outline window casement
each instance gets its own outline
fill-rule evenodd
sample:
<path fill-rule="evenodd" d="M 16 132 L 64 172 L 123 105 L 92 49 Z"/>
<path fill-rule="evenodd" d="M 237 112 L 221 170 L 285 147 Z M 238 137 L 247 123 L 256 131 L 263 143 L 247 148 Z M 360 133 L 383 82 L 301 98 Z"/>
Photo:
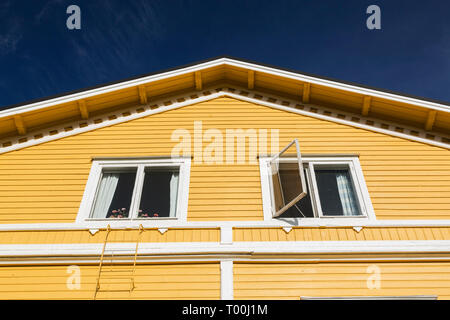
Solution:
<path fill-rule="evenodd" d="M 186 221 L 187 203 L 187 196 L 189 181 L 190 158 L 155 158 L 151 159 L 94 159 L 85 192 L 77 219 L 78 223 L 100 226 L 107 224 L 113 224 L 141 223 L 148 224 L 157 221 Z"/>
<path fill-rule="evenodd" d="M 294 140 L 278 154 L 270 158 L 261 157 L 260 159 L 264 214 L 265 220 L 315 219 L 325 220 L 330 219 L 347 219 L 351 218 L 359 220 L 375 218 L 373 210 L 357 156 L 301 156 L 297 140 Z M 296 149 L 295 153 L 286 153 L 295 143 Z"/>

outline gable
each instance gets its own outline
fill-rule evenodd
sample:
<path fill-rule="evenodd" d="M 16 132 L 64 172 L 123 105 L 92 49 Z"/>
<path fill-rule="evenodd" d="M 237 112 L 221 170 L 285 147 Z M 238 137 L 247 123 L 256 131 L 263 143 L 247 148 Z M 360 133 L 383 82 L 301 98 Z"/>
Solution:
<path fill-rule="evenodd" d="M 218 87 L 213 90 L 205 90 L 201 92 L 193 92 L 163 99 L 159 101 L 153 101 L 145 106 L 134 105 L 128 108 L 120 108 L 111 112 L 84 120 L 79 120 L 69 123 L 59 124 L 53 127 L 48 127 L 23 137 L 18 136 L 2 143 L 3 147 L 0 151 L 2 153 L 80 133 L 104 127 L 179 108 L 225 96 L 247 101 L 287 111 L 293 112 L 348 125 L 362 128 L 443 147 L 449 148 L 450 136 L 432 133 L 412 127 L 377 119 L 372 117 L 356 115 L 352 113 L 330 109 L 308 104 L 301 104 L 296 101 L 273 95 L 268 95 L 254 90 L 249 91 L 232 86 L 224 88 Z"/>
<path fill-rule="evenodd" d="M 219 97 L 223 95 L 273 107 L 296 109 L 299 113 L 362 127 L 368 127 L 372 130 L 416 140 L 448 148 L 450 144 L 450 107 L 445 103 L 408 96 L 338 81 L 228 58 L 219 58 L 168 71 L 65 95 L 0 111 L 0 153 L 8 152 L 12 150 L 109 125 Z"/>
<path fill-rule="evenodd" d="M 50 222 L 74 222 L 90 170 L 92 157 L 133 157 L 170 156 L 173 148 L 180 142 L 171 138 L 175 129 L 186 129 L 194 139 L 194 121 L 201 122 L 203 135 L 207 130 L 214 129 L 225 134 L 227 129 L 255 129 L 257 133 L 265 128 L 270 136 L 270 130 L 279 129 L 279 145 L 283 146 L 295 138 L 299 139 L 302 154 L 358 154 L 376 214 L 378 219 L 448 219 L 450 210 L 450 153 L 447 149 L 329 121 L 298 114 L 226 97 L 215 99 L 66 137 L 0 155 L 0 222 L 5 223 Z M 198 163 L 193 159 L 190 183 L 188 221 L 222 220 L 263 220 L 259 165 L 255 163 L 214 164 Z M 203 141 L 203 150 L 208 147 L 210 141 Z"/>

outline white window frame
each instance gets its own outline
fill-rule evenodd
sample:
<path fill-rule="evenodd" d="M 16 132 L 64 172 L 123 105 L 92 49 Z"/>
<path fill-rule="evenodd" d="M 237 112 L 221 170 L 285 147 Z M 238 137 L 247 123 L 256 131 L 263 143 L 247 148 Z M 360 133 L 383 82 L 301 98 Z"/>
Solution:
<path fill-rule="evenodd" d="M 305 222 L 321 225 L 329 223 L 339 223 L 346 225 L 361 223 L 376 220 L 375 214 L 359 161 L 358 156 L 332 156 L 314 157 L 303 155 L 302 158 L 303 163 L 307 170 L 305 176 L 308 181 L 308 192 L 311 198 L 313 210 L 315 217 L 313 218 L 308 217 L 290 218 L 272 218 L 272 212 L 273 200 L 270 179 L 270 169 L 269 164 L 272 157 L 259 157 L 260 167 L 262 196 L 264 216 L 264 220 L 274 223 L 278 222 L 284 225 L 286 222 L 291 225 L 300 225 Z M 324 216 L 321 209 L 318 191 L 314 171 L 314 165 L 348 166 L 350 175 L 354 186 L 358 202 L 360 206 L 362 214 L 361 216 Z M 297 158 L 291 157 L 285 157 L 281 161 L 291 162 L 295 162 Z"/>
<path fill-rule="evenodd" d="M 289 203 L 285 203 L 284 207 L 276 211 L 275 208 L 275 200 L 273 196 L 271 198 L 272 200 L 272 217 L 276 218 L 286 211 L 296 203 L 307 195 L 306 184 L 306 178 L 304 172 L 302 159 L 298 140 L 296 138 L 290 143 L 281 151 L 269 160 L 268 165 L 272 167 L 273 162 L 277 161 L 277 175 L 280 186 L 281 186 L 280 175 L 278 165 L 279 162 L 284 162 L 281 157 L 291 146 L 295 145 L 297 158 L 296 161 L 292 161 L 292 163 L 297 163 L 299 171 L 300 180 L 302 191 L 293 199 Z M 271 190 L 273 191 L 273 180 L 269 178 L 270 182 Z M 283 192 L 281 192 L 283 199 Z M 273 172 L 270 173 L 273 174 Z M 273 195 L 273 192 L 271 194 Z"/>
<path fill-rule="evenodd" d="M 158 227 L 186 223 L 187 219 L 187 209 L 189 189 L 191 157 L 183 157 L 181 158 L 156 158 L 134 159 L 93 159 L 92 165 L 84 193 L 77 216 L 76 223 L 90 228 L 96 228 L 105 227 L 109 224 L 112 227 L 135 227 L 141 224 L 145 227 Z M 137 213 L 143 187 L 145 169 L 150 167 L 167 168 L 179 167 L 179 179 L 177 205 L 175 217 L 143 218 L 133 217 L 133 213 Z M 91 213 L 95 202 L 97 190 L 101 179 L 103 169 L 109 169 L 132 168 L 137 168 L 135 182 L 130 209 L 130 217 L 118 219 L 102 218 L 90 218 Z"/>

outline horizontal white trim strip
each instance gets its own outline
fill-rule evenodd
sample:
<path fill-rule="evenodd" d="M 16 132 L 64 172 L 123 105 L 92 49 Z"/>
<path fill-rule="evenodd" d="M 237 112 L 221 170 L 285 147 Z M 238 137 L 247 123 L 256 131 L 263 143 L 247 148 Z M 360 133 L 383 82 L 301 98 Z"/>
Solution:
<path fill-rule="evenodd" d="M 149 83 L 160 80 L 209 68 L 222 65 L 228 65 L 288 78 L 334 88 L 353 92 L 365 95 L 369 95 L 432 109 L 446 112 L 450 112 L 450 107 L 442 104 L 436 103 L 375 90 L 323 79 L 260 65 L 227 58 L 221 58 L 214 60 L 183 68 L 119 83 L 56 98 L 29 104 L 11 109 L 0 111 L 0 117 L 4 117 L 35 110 L 43 108 L 56 104 L 60 104 L 80 99 L 84 99 L 96 95 L 98 95 L 113 91 Z"/>
<path fill-rule="evenodd" d="M 237 254 L 266 255 L 300 254 L 347 253 L 450 253 L 450 240 L 421 240 L 417 241 L 300 241 L 248 242 L 238 242 L 222 245 L 216 242 L 197 242 L 139 243 L 138 255 L 168 255 L 191 254 Z M 103 243 L 84 244 L 0 244 L 0 257 L 43 256 L 80 255 L 101 255 Z M 105 255 L 134 255 L 137 243 L 120 243 L 115 242 L 106 244 Z"/>
<path fill-rule="evenodd" d="M 238 263 L 257 262 L 266 263 L 270 262 L 285 263 L 322 263 L 345 262 L 354 263 L 367 262 L 371 263 L 380 261 L 385 262 L 450 262 L 450 256 L 442 256 L 422 254 L 422 256 L 407 256 L 399 255 L 394 257 L 381 254 L 377 254 L 376 257 L 371 257 L 363 256 L 357 257 L 341 256 L 319 255 L 313 258 L 305 258 L 301 255 L 298 255 L 294 258 L 288 258 L 280 256 L 266 255 L 256 257 L 249 254 L 209 254 L 197 255 L 193 254 L 175 255 L 143 256 L 141 255 L 137 257 L 137 263 L 178 263 L 182 262 L 211 263 L 216 263 L 225 260 L 231 260 Z M 17 258 L 8 258 L 4 260 L 0 260 L 0 265 L 57 265 L 80 264 L 100 264 L 100 256 L 88 258 L 84 256 L 71 256 L 60 256 L 56 258 L 52 256 L 35 258 L 26 256 Z M 120 259 L 120 263 L 134 263 L 134 256 L 129 255 L 128 258 Z M 119 262 L 116 258 L 113 263 Z M 111 262 L 111 257 L 106 258 Z"/>
<path fill-rule="evenodd" d="M 353 218 L 318 219 L 318 218 L 293 219 L 289 222 L 282 220 L 273 222 L 271 221 L 206 221 L 177 223 L 173 221 L 164 221 L 160 220 L 152 221 L 132 221 L 128 222 L 120 221 L 107 221 L 101 222 L 97 225 L 88 226 L 84 224 L 68 223 L 39 223 L 17 224 L 0 224 L 0 231 L 29 231 L 88 230 L 93 228 L 100 229 L 106 229 L 108 223 L 111 225 L 111 229 L 138 229 L 140 223 L 145 228 L 158 228 L 162 227 L 171 229 L 194 228 L 192 229 L 231 227 L 234 228 L 261 228 L 302 227 L 399 227 L 450 227 L 450 219 L 444 220 L 369 220 L 366 218 L 357 219 Z"/>

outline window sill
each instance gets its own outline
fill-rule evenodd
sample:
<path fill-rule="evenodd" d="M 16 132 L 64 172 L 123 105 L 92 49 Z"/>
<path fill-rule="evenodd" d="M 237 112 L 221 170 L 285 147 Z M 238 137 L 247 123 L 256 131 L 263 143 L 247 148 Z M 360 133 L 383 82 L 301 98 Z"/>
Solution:
<path fill-rule="evenodd" d="M 157 220 L 178 220 L 178 218 L 176 217 L 150 217 L 146 218 L 115 218 L 95 219 L 92 218 L 84 220 L 87 222 L 96 221 L 108 222 L 111 221 L 126 221 L 130 222 L 135 221 Z"/>
<path fill-rule="evenodd" d="M 141 225 L 145 228 L 163 228 L 172 227 L 182 223 L 181 219 L 175 217 L 167 218 L 160 217 L 156 218 L 145 218 L 123 219 L 87 219 L 79 224 L 89 229 L 105 229 L 108 225 L 112 228 L 117 229 L 136 229 Z"/>
<path fill-rule="evenodd" d="M 303 227 L 307 226 L 316 227 L 334 227 L 336 226 L 349 227 L 365 225 L 370 222 L 376 221 L 365 216 L 363 217 L 348 217 L 338 217 L 316 218 L 272 218 L 270 222 L 276 224 L 278 224 L 283 227 L 286 226 L 298 226 Z"/>

